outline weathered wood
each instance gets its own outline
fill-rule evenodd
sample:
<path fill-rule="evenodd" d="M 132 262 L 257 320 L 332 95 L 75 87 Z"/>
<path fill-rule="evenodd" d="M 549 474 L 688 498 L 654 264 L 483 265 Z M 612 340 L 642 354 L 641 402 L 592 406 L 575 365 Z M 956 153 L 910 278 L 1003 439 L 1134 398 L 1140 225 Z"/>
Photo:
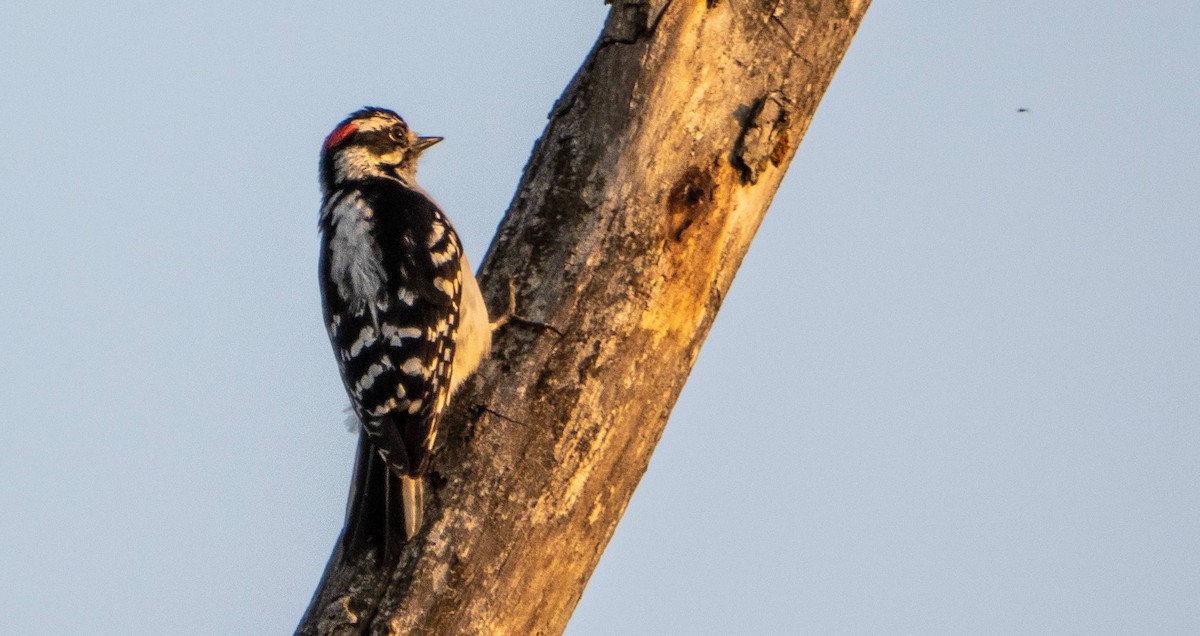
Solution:
<path fill-rule="evenodd" d="M 465 388 L 446 422 L 431 484 L 425 531 L 407 546 L 394 570 L 370 561 L 342 565 L 335 553 L 298 634 L 561 634 L 647 463 L 734 274 L 870 0 L 663 0 L 659 2 L 615 2 L 598 43 L 555 107 L 480 272 L 492 308 L 503 307 L 510 281 L 517 286 L 519 314 L 554 326 L 553 331 L 515 322 L 498 331 L 492 358 Z"/>

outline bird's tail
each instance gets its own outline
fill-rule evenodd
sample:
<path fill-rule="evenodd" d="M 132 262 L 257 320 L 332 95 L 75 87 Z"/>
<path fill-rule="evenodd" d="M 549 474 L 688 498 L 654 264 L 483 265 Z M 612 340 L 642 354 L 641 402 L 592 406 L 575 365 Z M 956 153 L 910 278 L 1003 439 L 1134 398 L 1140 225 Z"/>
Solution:
<path fill-rule="evenodd" d="M 423 522 L 424 495 L 424 478 L 419 476 L 401 476 L 390 470 L 365 434 L 360 434 L 354 472 L 341 541 L 343 559 L 348 561 L 373 549 L 389 561 L 397 557 L 405 541 L 416 534 Z"/>
<path fill-rule="evenodd" d="M 405 475 L 400 477 L 401 496 L 403 513 L 404 532 L 406 539 L 414 536 L 423 524 L 424 491 L 424 479 L 420 476 L 409 476 Z"/>

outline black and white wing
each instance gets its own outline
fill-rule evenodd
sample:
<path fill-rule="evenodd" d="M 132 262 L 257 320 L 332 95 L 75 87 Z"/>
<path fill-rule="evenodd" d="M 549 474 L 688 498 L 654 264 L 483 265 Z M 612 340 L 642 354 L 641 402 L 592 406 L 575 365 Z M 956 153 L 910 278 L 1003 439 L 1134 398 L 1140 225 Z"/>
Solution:
<path fill-rule="evenodd" d="M 375 179 L 355 183 L 331 194 L 322 211 L 321 282 L 326 323 L 344 383 L 364 431 L 388 465 L 401 474 L 419 475 L 437 434 L 437 419 L 448 396 L 462 286 L 461 242 L 441 211 L 424 193 L 390 180 Z"/>

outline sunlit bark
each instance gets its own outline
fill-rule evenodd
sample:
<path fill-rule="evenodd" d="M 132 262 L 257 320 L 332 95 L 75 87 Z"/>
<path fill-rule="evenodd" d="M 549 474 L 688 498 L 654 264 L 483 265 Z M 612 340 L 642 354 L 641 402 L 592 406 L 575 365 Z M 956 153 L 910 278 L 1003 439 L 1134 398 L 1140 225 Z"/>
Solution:
<path fill-rule="evenodd" d="M 335 553 L 297 633 L 561 634 L 651 455 L 713 318 L 870 0 L 670 0 L 614 3 L 599 40 L 554 109 L 480 272 L 494 314 L 504 307 L 510 281 L 516 285 L 519 315 L 553 326 L 549 330 L 516 321 L 498 331 L 492 358 L 465 388 L 446 422 L 430 485 L 425 530 L 406 546 L 398 564 L 386 568 L 369 558 L 347 564 Z"/>

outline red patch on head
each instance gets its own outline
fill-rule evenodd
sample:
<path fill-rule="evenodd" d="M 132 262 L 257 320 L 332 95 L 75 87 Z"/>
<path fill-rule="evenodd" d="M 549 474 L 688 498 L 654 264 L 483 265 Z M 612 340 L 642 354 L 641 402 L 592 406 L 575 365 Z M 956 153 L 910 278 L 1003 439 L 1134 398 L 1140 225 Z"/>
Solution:
<path fill-rule="evenodd" d="M 327 150 L 331 148 L 337 144 L 350 134 L 357 130 L 357 125 L 353 121 L 340 126 L 331 133 L 326 139 L 324 143 L 323 148 Z"/>

